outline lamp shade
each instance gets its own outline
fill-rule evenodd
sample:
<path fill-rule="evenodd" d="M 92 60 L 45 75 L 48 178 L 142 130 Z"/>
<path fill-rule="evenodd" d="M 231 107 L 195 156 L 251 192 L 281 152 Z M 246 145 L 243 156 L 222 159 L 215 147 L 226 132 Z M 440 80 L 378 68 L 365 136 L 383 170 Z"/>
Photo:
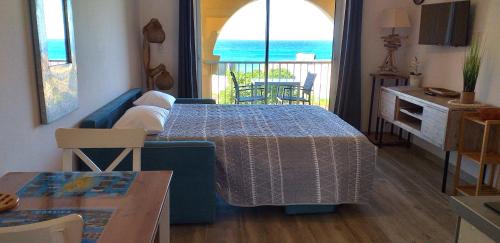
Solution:
<path fill-rule="evenodd" d="M 392 9 L 387 9 L 383 11 L 381 18 L 381 27 L 384 28 L 407 28 L 411 27 L 411 25 L 410 20 L 408 14 L 405 10 L 401 9 L 391 8 Z"/>

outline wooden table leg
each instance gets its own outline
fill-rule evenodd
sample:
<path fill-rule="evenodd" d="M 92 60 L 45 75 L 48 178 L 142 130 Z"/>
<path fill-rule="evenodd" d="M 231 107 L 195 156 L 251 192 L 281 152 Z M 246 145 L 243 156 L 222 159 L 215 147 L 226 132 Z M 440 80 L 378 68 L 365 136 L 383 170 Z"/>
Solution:
<path fill-rule="evenodd" d="M 446 151 L 445 159 L 444 164 L 443 174 L 442 187 L 442 192 L 445 193 L 446 193 L 447 178 L 448 174 L 449 161 L 450 155 L 450 151 Z"/>
<path fill-rule="evenodd" d="M 377 78 L 373 77 L 372 82 L 372 87 L 371 94 L 370 105 L 369 116 L 368 127 L 367 131 L 369 135 L 371 132 L 371 127 L 373 112 L 373 104 L 374 100 L 375 86 L 376 79 Z"/>
<path fill-rule="evenodd" d="M 158 242 L 161 243 L 169 243 L 170 241 L 170 200 L 169 191 L 167 194 L 165 203 L 163 205 L 162 210 L 159 221 L 158 230 L 159 234 L 159 238 Z"/>
<path fill-rule="evenodd" d="M 382 147 L 383 145 L 383 141 L 384 129 L 385 121 L 382 117 L 380 124 L 381 123 L 380 133 L 379 140 L 379 147 Z"/>

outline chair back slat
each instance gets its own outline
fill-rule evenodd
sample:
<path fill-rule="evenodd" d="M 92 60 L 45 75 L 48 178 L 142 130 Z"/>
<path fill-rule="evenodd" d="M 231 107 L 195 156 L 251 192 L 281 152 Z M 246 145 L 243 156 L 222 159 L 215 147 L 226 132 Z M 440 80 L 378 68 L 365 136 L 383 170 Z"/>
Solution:
<path fill-rule="evenodd" d="M 313 73 L 308 73 L 305 81 L 303 87 L 303 91 L 307 93 L 311 93 L 312 90 L 314 85 L 315 80 L 317 76 L 317 74 Z"/>
<path fill-rule="evenodd" d="M 73 152 L 88 166 L 89 166 L 90 169 L 95 172 L 102 172 L 102 170 L 84 153 L 79 149 L 69 149 Z M 63 162 L 65 162 L 64 160 Z M 71 170 L 72 172 L 72 169 Z"/>
<path fill-rule="evenodd" d="M 121 162 L 132 150 L 131 148 L 125 148 L 120 154 L 108 167 L 105 171 L 108 172 L 113 171 Z"/>
<path fill-rule="evenodd" d="M 142 129 L 56 129 L 56 138 L 59 148 L 68 149 L 103 148 L 125 148 L 144 147 L 144 141 L 147 133 Z"/>
<path fill-rule="evenodd" d="M 80 243 L 82 238 L 84 221 L 81 216 L 76 214 L 72 214 L 70 215 L 42 222 L 24 225 L 8 227 L 0 227 L 0 242 L 19 243 L 31 242 L 44 243 Z"/>
<path fill-rule="evenodd" d="M 230 71 L 230 73 L 233 84 L 235 91 L 235 99 L 238 100 L 239 100 L 240 96 L 240 91 L 239 84 L 233 71 Z"/>

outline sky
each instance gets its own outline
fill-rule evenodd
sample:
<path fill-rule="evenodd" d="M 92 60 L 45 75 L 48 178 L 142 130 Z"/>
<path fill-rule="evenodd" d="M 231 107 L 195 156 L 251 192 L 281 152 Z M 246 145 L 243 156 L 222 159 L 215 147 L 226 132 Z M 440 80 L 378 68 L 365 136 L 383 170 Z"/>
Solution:
<path fill-rule="evenodd" d="M 63 39 L 65 38 L 63 10 L 62 0 L 44 0 L 44 11 L 46 30 L 46 34 L 48 39 Z"/>
<path fill-rule="evenodd" d="M 331 40 L 333 37 L 333 20 L 324 12 L 320 8 L 309 2 L 302 0 L 271 0 L 270 13 L 270 40 Z M 226 23 L 219 34 L 218 40 L 265 40 L 266 12 L 266 0 L 259 0 L 248 4 L 236 12 Z"/>

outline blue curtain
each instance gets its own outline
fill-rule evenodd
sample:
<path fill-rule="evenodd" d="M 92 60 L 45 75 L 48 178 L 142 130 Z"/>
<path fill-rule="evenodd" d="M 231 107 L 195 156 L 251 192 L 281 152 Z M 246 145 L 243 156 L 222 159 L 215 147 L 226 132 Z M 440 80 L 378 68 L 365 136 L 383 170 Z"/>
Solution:
<path fill-rule="evenodd" d="M 198 98 L 197 75 L 196 45 L 195 18 L 195 8 L 193 0 L 179 0 L 179 45 L 178 52 L 179 50 L 178 65 L 178 96 L 182 98 Z"/>
<path fill-rule="evenodd" d="M 340 56 L 339 73 L 335 107 L 334 111 L 338 116 L 358 129 L 361 129 L 361 46 L 362 24 L 363 0 L 345 0 L 345 7 L 344 26 L 341 51 Z"/>

